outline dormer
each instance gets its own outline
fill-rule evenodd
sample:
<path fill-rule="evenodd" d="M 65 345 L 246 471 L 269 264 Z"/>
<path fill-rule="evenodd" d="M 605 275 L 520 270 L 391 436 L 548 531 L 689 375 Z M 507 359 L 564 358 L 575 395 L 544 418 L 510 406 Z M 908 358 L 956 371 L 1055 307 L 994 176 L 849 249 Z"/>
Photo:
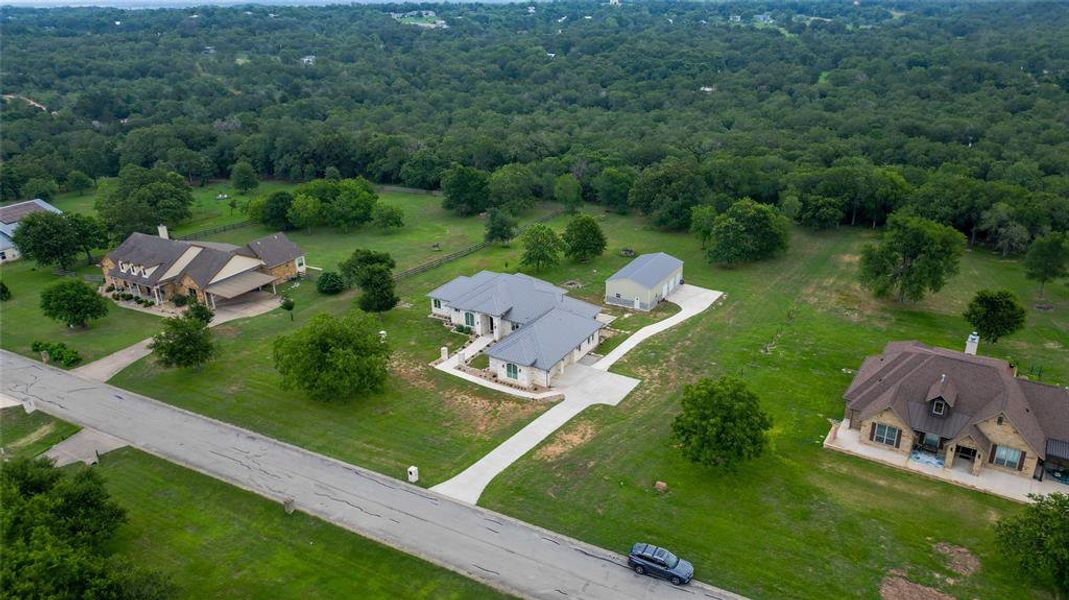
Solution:
<path fill-rule="evenodd" d="M 121 272 L 126 273 L 128 270 L 130 266 L 131 265 L 127 262 L 123 261 L 119 261 L 119 267 Z"/>
<path fill-rule="evenodd" d="M 945 373 L 940 375 L 940 378 L 930 387 L 926 396 L 925 401 L 929 406 L 929 410 L 932 416 L 945 417 L 954 405 L 957 397 L 956 387 L 951 379 Z"/>

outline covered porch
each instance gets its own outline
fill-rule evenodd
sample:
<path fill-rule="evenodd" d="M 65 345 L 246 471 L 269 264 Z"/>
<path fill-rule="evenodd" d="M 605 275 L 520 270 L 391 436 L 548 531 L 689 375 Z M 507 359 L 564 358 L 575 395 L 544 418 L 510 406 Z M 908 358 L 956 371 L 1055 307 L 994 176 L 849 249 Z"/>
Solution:
<path fill-rule="evenodd" d="M 276 293 L 275 278 L 271 275 L 257 271 L 247 271 L 242 273 L 232 276 L 210 285 L 204 290 L 209 305 L 214 309 L 220 306 L 253 300 L 252 295 L 270 285 L 272 295 Z"/>

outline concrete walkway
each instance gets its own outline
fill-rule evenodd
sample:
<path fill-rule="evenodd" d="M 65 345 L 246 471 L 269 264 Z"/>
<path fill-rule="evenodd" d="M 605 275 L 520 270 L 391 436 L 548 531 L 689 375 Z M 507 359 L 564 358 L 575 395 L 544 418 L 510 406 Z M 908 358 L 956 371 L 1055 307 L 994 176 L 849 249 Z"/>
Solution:
<path fill-rule="evenodd" d="M 1052 479 L 1041 481 L 991 469 L 982 469 L 979 475 L 974 475 L 964 468 L 953 467 L 949 469 L 912 460 L 908 454 L 873 446 L 862 442 L 859 431 L 850 428 L 848 419 L 833 425 L 823 444 L 825 448 L 846 454 L 885 464 L 898 469 L 912 472 L 948 483 L 1026 503 L 1031 502 L 1027 494 L 1069 493 L 1069 486 Z"/>
<path fill-rule="evenodd" d="M 589 406 L 596 404 L 617 405 L 641 382 L 636 379 L 598 370 L 582 364 L 572 364 L 556 382 L 556 393 L 564 392 L 565 400 L 555 405 L 458 475 L 431 489 L 464 502 L 475 504 L 488 484 L 505 469 L 551 435 L 558 429 Z"/>
<path fill-rule="evenodd" d="M 554 390 L 539 392 L 533 392 L 504 385 L 457 369 L 457 367 L 465 357 L 472 357 L 476 355 L 494 341 L 492 335 L 482 335 L 463 348 L 454 353 L 445 360 L 432 366 L 437 369 L 450 375 L 458 377 L 487 388 L 515 396 L 535 400 L 543 400 L 560 396 L 560 391 Z"/>
<path fill-rule="evenodd" d="M 127 367 L 152 353 L 148 346 L 153 338 L 148 338 L 128 347 L 72 370 L 77 375 L 98 381 L 107 381 Z M 208 327 L 214 327 L 238 319 L 252 317 L 267 313 L 280 305 L 281 299 L 271 294 L 265 296 L 258 296 L 252 301 L 220 306 L 215 312 L 215 316 Z"/>
<path fill-rule="evenodd" d="M 441 368 L 450 361 L 445 361 L 437 367 L 451 374 L 463 377 L 480 385 L 517 396 L 536 399 L 551 395 L 564 394 L 564 400 L 540 416 L 458 475 L 431 489 L 461 501 L 476 504 L 488 484 L 499 474 L 589 406 L 597 404 L 616 406 L 641 382 L 636 379 L 607 372 L 608 368 L 642 341 L 708 309 L 723 293 L 685 284 L 666 299 L 681 306 L 680 312 L 662 321 L 645 327 L 636 332 L 610 353 L 590 366 L 580 363 L 567 366 L 564 375 L 557 378 L 551 391 L 536 394 L 502 386 L 451 368 Z"/>
<path fill-rule="evenodd" d="M 596 369 L 606 371 L 620 359 L 641 342 L 686 320 L 693 316 L 702 312 L 714 304 L 724 293 L 687 284 L 684 284 L 671 293 L 666 300 L 680 306 L 681 310 L 677 313 L 665 319 L 642 328 L 630 336 L 618 346 L 592 366 Z"/>
<path fill-rule="evenodd" d="M 54 446 L 44 453 L 45 457 L 52 459 L 57 467 L 79 462 L 90 465 L 96 464 L 100 455 L 127 445 L 124 441 L 90 428 L 83 428 L 81 431 Z"/>
<path fill-rule="evenodd" d="M 142 450 L 274 500 L 291 500 L 297 509 L 525 599 L 650 600 L 663 598 L 735 600 L 740 596 L 696 582 L 676 589 L 666 582 L 637 575 L 627 568 L 624 556 L 430 491 L 111 386 L 72 374 L 5 351 L 0 351 L 0 392 L 54 416 L 114 436 Z"/>

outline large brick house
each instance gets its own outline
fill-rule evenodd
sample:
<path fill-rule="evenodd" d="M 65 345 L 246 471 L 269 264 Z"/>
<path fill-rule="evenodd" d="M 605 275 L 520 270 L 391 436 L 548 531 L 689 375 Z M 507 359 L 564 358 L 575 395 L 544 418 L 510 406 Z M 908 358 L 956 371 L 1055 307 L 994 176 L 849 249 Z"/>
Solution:
<path fill-rule="evenodd" d="M 889 343 L 880 355 L 866 358 L 844 395 L 850 428 L 858 430 L 860 442 L 908 454 L 915 452 L 929 456 L 946 469 L 964 469 L 976 476 L 989 469 L 1027 477 L 1043 478 L 1045 470 L 1063 472 L 1069 469 L 1069 389 L 1016 378 L 1015 369 L 1003 360 L 975 355 L 975 337 L 964 352 L 931 347 L 915 341 Z"/>
<path fill-rule="evenodd" d="M 282 233 L 275 233 L 241 246 L 216 242 L 170 240 L 165 226 L 161 226 L 159 237 L 135 232 L 102 260 L 101 265 L 106 285 L 161 303 L 177 295 L 185 295 L 212 306 L 220 302 L 239 300 L 247 294 L 287 280 L 306 271 L 304 252 Z"/>

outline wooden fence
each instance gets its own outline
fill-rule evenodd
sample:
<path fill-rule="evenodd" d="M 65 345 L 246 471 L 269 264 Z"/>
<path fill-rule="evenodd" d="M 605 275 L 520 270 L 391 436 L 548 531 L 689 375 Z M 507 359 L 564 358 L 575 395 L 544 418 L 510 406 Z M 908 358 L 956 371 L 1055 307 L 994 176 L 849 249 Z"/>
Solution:
<path fill-rule="evenodd" d="M 489 243 L 484 241 L 440 257 L 428 262 L 394 274 L 394 280 L 397 281 L 423 273 L 476 252 L 490 245 Z M 564 210 L 558 210 L 538 218 L 534 221 L 537 223 L 549 221 L 563 214 Z M 519 233 L 525 230 L 529 225 L 518 228 Z"/>
<path fill-rule="evenodd" d="M 175 236 L 174 239 L 179 240 L 192 240 L 205 237 L 219 233 L 247 227 L 257 224 L 257 222 L 252 220 L 247 220 L 241 222 L 233 223 L 210 228 L 203 229 L 179 236 Z"/>

